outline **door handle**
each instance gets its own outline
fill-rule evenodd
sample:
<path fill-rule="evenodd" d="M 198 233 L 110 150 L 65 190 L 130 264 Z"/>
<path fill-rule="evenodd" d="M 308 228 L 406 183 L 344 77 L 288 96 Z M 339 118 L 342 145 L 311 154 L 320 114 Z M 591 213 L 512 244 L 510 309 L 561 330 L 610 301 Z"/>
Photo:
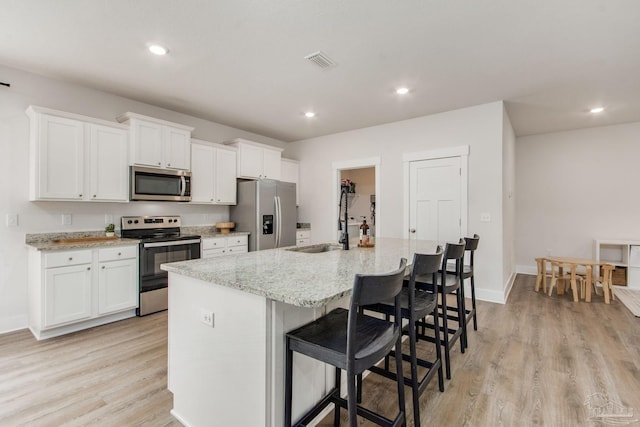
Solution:
<path fill-rule="evenodd" d="M 409 231 L 411 232 L 409 233 L 415 233 L 416 232 L 415 228 L 411 228 Z"/>

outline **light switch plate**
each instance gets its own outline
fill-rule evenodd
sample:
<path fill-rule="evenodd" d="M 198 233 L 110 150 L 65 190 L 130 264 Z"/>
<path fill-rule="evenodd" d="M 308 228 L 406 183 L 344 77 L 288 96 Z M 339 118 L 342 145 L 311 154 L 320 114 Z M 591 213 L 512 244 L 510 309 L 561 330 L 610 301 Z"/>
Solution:
<path fill-rule="evenodd" d="M 483 222 L 489 222 L 491 221 L 491 217 L 490 213 L 481 213 L 480 217 L 480 221 Z"/>
<path fill-rule="evenodd" d="M 71 225 L 72 223 L 72 214 L 62 214 L 62 225 Z"/>
<path fill-rule="evenodd" d="M 214 315 L 213 311 L 202 308 L 200 310 L 200 320 L 202 323 L 211 327 L 214 327 Z"/>
<path fill-rule="evenodd" d="M 18 225 L 18 214 L 6 214 L 6 226 L 9 227 L 17 227 Z"/>

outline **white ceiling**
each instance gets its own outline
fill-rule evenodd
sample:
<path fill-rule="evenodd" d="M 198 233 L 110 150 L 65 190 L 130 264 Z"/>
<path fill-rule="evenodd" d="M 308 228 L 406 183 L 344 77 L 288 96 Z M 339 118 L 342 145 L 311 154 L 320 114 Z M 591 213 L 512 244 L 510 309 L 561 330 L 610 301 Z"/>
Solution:
<path fill-rule="evenodd" d="M 640 120 L 640 0 L 401 0 L 27 0 L 0 0 L 0 64 L 70 81 L 286 141 L 292 141 L 406 119 L 504 99 L 517 136 Z M 325 71 L 305 60 L 303 56 L 321 50 L 339 65 Z M 160 42 L 171 50 L 164 58 L 148 54 L 146 44 Z M 597 117 L 588 113 L 588 108 L 603 104 L 607 110 Z M 403 98 L 393 92 L 398 85 L 412 88 Z M 312 120 L 303 116 L 308 109 L 318 113 Z"/>

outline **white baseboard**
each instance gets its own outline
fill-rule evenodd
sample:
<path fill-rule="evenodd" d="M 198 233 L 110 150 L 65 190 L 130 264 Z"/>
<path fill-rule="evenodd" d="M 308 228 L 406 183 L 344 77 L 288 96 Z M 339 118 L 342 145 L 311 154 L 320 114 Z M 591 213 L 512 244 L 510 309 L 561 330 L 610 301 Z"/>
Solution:
<path fill-rule="evenodd" d="M 17 315 L 7 318 L 3 318 L 0 322 L 0 334 L 2 334 L 28 328 L 28 315 Z"/>
<path fill-rule="evenodd" d="M 529 265 L 516 265 L 516 273 L 526 274 L 531 275 L 537 275 L 537 266 Z"/>

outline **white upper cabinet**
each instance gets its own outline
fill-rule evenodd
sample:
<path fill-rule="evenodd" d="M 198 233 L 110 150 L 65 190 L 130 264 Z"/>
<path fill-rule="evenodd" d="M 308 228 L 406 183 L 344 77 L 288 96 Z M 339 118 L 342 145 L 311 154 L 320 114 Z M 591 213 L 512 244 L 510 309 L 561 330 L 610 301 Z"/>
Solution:
<path fill-rule="evenodd" d="M 280 180 L 286 182 L 291 182 L 296 184 L 296 205 L 299 205 L 299 162 L 295 160 L 287 159 L 283 158 L 281 161 L 281 176 Z"/>
<path fill-rule="evenodd" d="M 236 139 L 226 143 L 237 148 L 237 177 L 251 179 L 272 179 L 279 180 L 281 176 L 281 155 L 282 149 L 275 147 L 242 139 Z"/>
<path fill-rule="evenodd" d="M 128 146 L 127 131 L 100 125 L 90 125 L 89 149 L 90 157 L 90 200 L 123 201 L 128 199 L 128 171 L 127 152 Z"/>
<path fill-rule="evenodd" d="M 127 185 L 128 181 L 128 138 L 126 126 L 74 114 L 32 106 L 26 111 L 31 120 L 30 139 L 30 200 L 128 201 Z"/>
<path fill-rule="evenodd" d="M 192 140 L 191 149 L 191 163 L 192 183 L 191 187 L 192 197 L 191 203 L 208 204 L 236 205 L 236 148 L 218 145 L 204 141 Z"/>
<path fill-rule="evenodd" d="M 170 169 L 190 170 L 190 139 L 193 128 L 186 126 L 129 112 L 117 117 L 118 122 L 128 123 L 130 128 L 131 148 L 131 164 Z"/>

